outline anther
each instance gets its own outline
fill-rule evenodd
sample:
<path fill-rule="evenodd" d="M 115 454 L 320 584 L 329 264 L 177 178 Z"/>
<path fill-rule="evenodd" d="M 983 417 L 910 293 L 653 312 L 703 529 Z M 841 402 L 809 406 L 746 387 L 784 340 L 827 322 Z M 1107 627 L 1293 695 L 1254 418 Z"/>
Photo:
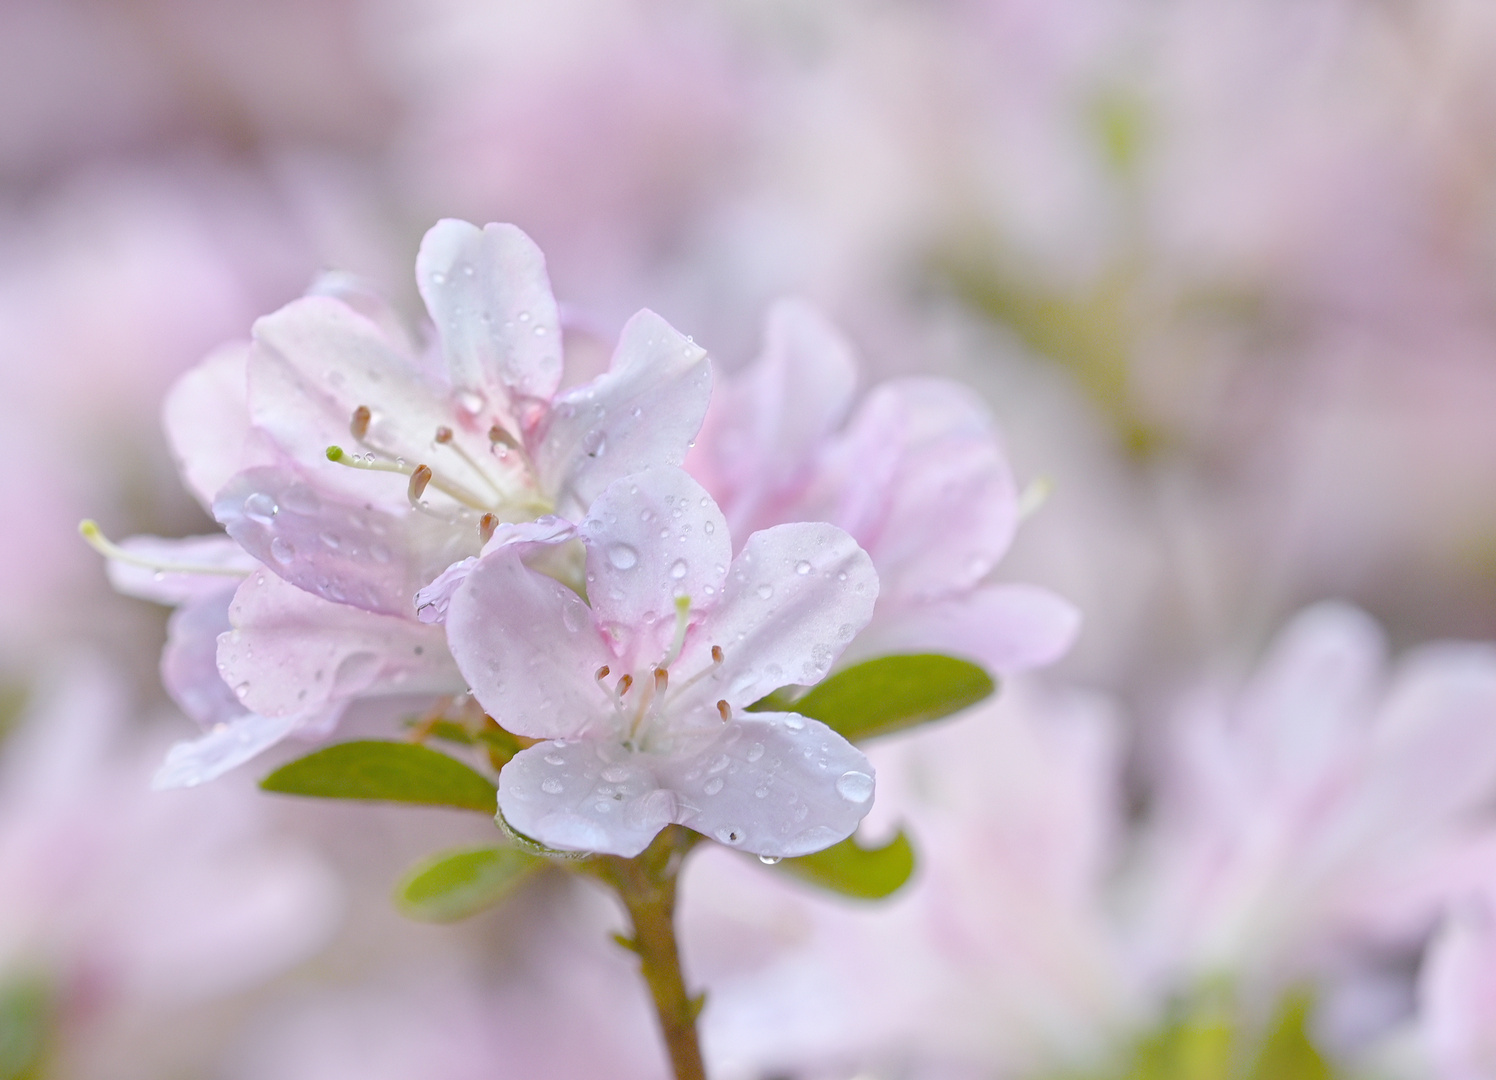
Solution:
<path fill-rule="evenodd" d="M 434 438 L 435 442 L 443 445 L 451 442 L 453 436 L 453 432 L 451 428 L 446 426 L 439 426 L 436 430 Z"/>
<path fill-rule="evenodd" d="M 498 525 L 498 521 L 495 515 L 491 512 L 485 512 L 481 518 L 479 524 L 480 539 L 483 544 L 487 544 L 494 534 Z"/>
<path fill-rule="evenodd" d="M 725 699 L 721 699 L 716 703 L 717 709 L 723 721 L 726 722 L 731 719 L 731 708 L 729 704 Z"/>
<path fill-rule="evenodd" d="M 662 667 L 656 667 L 654 671 L 655 692 L 662 695 L 668 687 L 668 670 Z"/>
<path fill-rule="evenodd" d="M 595 680 L 600 681 L 604 679 L 610 672 L 610 667 L 607 665 L 602 665 L 597 671 L 595 675 Z"/>
<path fill-rule="evenodd" d="M 371 410 L 366 406 L 360 405 L 353 412 L 350 424 L 350 431 L 354 438 L 361 441 L 366 437 L 372 418 Z"/>
<path fill-rule="evenodd" d="M 433 476 L 432 471 L 425 463 L 417 466 L 411 474 L 408 489 L 408 497 L 413 502 L 419 500 Z"/>
<path fill-rule="evenodd" d="M 488 430 L 488 437 L 492 445 L 502 445 L 509 449 L 519 449 L 519 444 L 509 432 L 500 425 L 495 424 Z"/>
<path fill-rule="evenodd" d="M 627 694 L 633 683 L 633 677 L 629 674 L 624 674 L 620 679 L 617 685 L 618 694 L 620 698 Z"/>
<path fill-rule="evenodd" d="M 720 646 L 714 645 L 711 648 L 711 655 L 714 665 L 721 665 L 725 659 L 723 651 Z"/>

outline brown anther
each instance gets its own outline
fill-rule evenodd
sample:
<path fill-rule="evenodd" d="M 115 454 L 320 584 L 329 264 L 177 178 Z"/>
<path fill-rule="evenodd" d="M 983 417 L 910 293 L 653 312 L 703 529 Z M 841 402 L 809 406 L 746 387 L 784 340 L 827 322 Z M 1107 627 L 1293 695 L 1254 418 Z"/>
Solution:
<path fill-rule="evenodd" d="M 509 432 L 500 425 L 496 424 L 489 429 L 488 437 L 492 445 L 502 445 L 510 449 L 518 449 L 519 444 Z"/>
<path fill-rule="evenodd" d="M 721 665 L 724 661 L 724 653 L 720 646 L 713 645 L 711 649 L 711 657 L 715 665 Z"/>
<path fill-rule="evenodd" d="M 724 698 L 716 703 L 718 711 L 723 721 L 726 722 L 731 719 L 731 708 L 728 702 Z"/>
<path fill-rule="evenodd" d="M 606 677 L 610 672 L 610 668 L 608 665 L 604 665 L 598 669 L 595 675 L 595 680 L 600 681 Z"/>
<path fill-rule="evenodd" d="M 655 689 L 657 693 L 662 693 L 668 688 L 668 672 L 665 668 L 657 667 L 654 670 L 654 675 Z"/>
<path fill-rule="evenodd" d="M 411 474 L 408 489 L 408 497 L 413 502 L 420 498 L 433 476 L 432 471 L 425 463 L 417 466 Z"/>
<path fill-rule="evenodd" d="M 498 521 L 495 515 L 491 512 L 487 512 L 482 515 L 479 524 L 479 529 L 481 542 L 485 544 L 492 538 L 497 527 Z"/>
<path fill-rule="evenodd" d="M 355 439 L 363 440 L 367 434 L 372 418 L 371 410 L 366 406 L 360 405 L 354 410 L 350 423 L 350 431 Z"/>
<path fill-rule="evenodd" d="M 441 444 L 449 443 L 453 437 L 453 430 L 449 427 L 441 426 L 436 429 L 434 438 L 436 443 Z"/>
<path fill-rule="evenodd" d="M 620 679 L 617 685 L 618 694 L 621 697 L 627 694 L 632 685 L 634 680 L 630 674 L 625 674 Z"/>

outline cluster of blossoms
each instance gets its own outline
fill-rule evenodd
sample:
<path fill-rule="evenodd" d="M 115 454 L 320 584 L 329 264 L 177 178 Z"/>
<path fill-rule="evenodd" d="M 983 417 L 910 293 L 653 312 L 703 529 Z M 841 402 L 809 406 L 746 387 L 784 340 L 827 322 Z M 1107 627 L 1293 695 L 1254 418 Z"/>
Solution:
<path fill-rule="evenodd" d="M 671 822 L 768 858 L 806 854 L 848 837 L 873 803 L 874 771 L 863 754 L 826 725 L 793 713 L 747 710 L 778 689 L 816 684 L 843 658 L 912 651 L 957 652 L 1002 674 L 1051 661 L 1067 648 L 1079 621 L 1069 604 L 1036 587 L 987 583 L 1019 520 L 1016 489 L 986 412 L 963 389 L 937 379 L 907 379 L 875 389 L 848 420 L 857 374 L 850 349 L 813 311 L 789 302 L 772 312 L 764 357 L 715 393 L 707 353 L 648 310 L 626 323 L 607 372 L 579 386 L 563 380 L 563 328 L 539 249 L 517 228 L 443 220 L 425 236 L 415 268 L 432 327 L 420 340 L 357 282 L 329 275 L 307 296 L 256 322 L 251 341 L 221 348 L 178 382 L 164 408 L 168 434 L 185 480 L 227 534 L 173 541 L 137 536 L 115 547 L 86 524 L 122 591 L 175 605 L 161 667 L 166 688 L 206 733 L 172 749 L 156 786 L 193 785 L 213 778 L 288 736 L 326 737 L 352 702 L 377 695 L 421 695 L 440 705 L 471 694 L 486 715 L 528 743 L 500 774 L 499 808 L 510 827 L 552 848 L 636 856 Z"/>

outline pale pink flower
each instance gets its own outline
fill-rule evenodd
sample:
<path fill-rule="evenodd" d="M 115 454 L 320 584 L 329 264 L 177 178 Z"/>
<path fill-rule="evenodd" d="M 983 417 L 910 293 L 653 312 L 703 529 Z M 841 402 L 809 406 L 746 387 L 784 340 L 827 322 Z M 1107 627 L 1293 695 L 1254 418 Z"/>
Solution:
<path fill-rule="evenodd" d="M 660 468 L 617 481 L 596 501 L 577 531 L 586 546 L 587 602 L 563 584 L 528 567 L 514 544 L 481 557 L 452 597 L 447 626 L 451 651 L 481 706 L 516 734 L 547 741 L 520 752 L 501 773 L 499 808 L 513 828 L 555 848 L 637 855 L 667 823 L 682 823 L 736 848 L 768 856 L 798 855 L 823 848 L 849 835 L 872 804 L 874 773 L 863 754 L 825 725 L 791 713 L 742 711 L 782 685 L 818 682 L 870 615 L 879 588 L 870 560 L 844 531 L 824 523 L 792 523 L 754 534 L 734 559 L 727 520 L 701 487 L 681 470 Z"/>
<path fill-rule="evenodd" d="M 1419 1025 L 1423 1050 L 1434 1063 L 1440 1080 L 1489 1080 L 1496 1075 L 1496 923 L 1496 913 L 1489 893 L 1464 898 L 1452 911 L 1434 937 L 1424 957 L 1419 979 Z"/>
<path fill-rule="evenodd" d="M 736 536 L 785 521 L 828 521 L 845 529 L 872 557 L 881 585 L 873 621 L 846 653 L 848 659 L 895 652 L 938 651 L 969 657 L 1004 675 L 1051 662 L 1067 651 L 1079 627 L 1079 614 L 1069 603 L 1040 587 L 987 580 L 1011 543 L 1020 515 L 1018 493 L 989 414 L 971 391 L 949 380 L 921 377 L 890 380 L 875 387 L 853 408 L 858 366 L 850 347 L 824 319 L 802 302 L 780 302 L 769 314 L 764 352 L 753 365 L 718 388 L 688 467 L 720 503 Z"/>
<path fill-rule="evenodd" d="M 1488 862 L 1479 839 L 1496 770 L 1496 650 L 1487 645 L 1448 643 L 1426 646 L 1404 657 L 1390 675 L 1384 672 L 1384 643 L 1375 623 L 1355 609 L 1327 603 L 1304 611 L 1284 631 L 1253 678 L 1238 693 L 1204 692 L 1182 713 L 1163 766 L 1157 815 L 1146 831 L 1137 873 L 1142 962 L 1171 981 L 1230 971 L 1248 992 L 1279 989 L 1295 979 L 1318 973 L 1357 943 L 1406 943 L 1426 929 L 1451 893 L 1467 888 Z"/>

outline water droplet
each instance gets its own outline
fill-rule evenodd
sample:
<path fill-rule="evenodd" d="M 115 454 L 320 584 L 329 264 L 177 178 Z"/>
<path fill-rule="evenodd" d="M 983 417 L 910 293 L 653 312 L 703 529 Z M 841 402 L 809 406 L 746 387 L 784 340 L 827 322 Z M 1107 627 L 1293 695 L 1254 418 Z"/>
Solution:
<path fill-rule="evenodd" d="M 247 681 L 237 685 L 234 689 L 236 696 L 241 700 L 246 697 L 250 689 L 250 685 Z"/>
<path fill-rule="evenodd" d="M 837 779 L 835 786 L 839 795 L 848 801 L 859 804 L 867 802 L 874 792 L 874 782 L 872 777 L 859 771 L 847 771 Z"/>
<path fill-rule="evenodd" d="M 392 558 L 392 553 L 386 545 L 377 541 L 370 545 L 370 553 L 374 560 L 380 563 L 389 563 Z"/>
<path fill-rule="evenodd" d="M 464 264 L 462 267 L 462 271 L 466 277 L 471 277 L 475 276 L 475 268 L 469 264 Z"/>
<path fill-rule="evenodd" d="M 673 563 L 669 572 L 672 579 L 679 580 L 685 577 L 688 569 L 687 561 L 683 559 L 678 559 Z"/>
<path fill-rule="evenodd" d="M 653 512 L 648 509 L 643 509 L 640 514 L 640 520 L 643 522 L 648 522 L 654 519 Z"/>
<path fill-rule="evenodd" d="M 708 770 L 709 774 L 717 774 L 727 769 L 730 764 L 730 758 L 725 754 L 720 754 L 713 762 Z"/>
<path fill-rule="evenodd" d="M 743 838 L 743 832 L 737 828 L 727 827 L 722 827 L 714 830 L 714 835 L 716 839 L 725 844 L 736 844 L 741 842 Z"/>
<path fill-rule="evenodd" d="M 519 313 L 517 317 L 520 322 L 525 323 L 529 322 L 531 318 L 531 314 L 528 311 Z"/>
<path fill-rule="evenodd" d="M 322 543 L 331 550 L 338 550 L 341 545 L 341 540 L 335 533 L 329 532 L 322 532 L 319 537 Z"/>
<path fill-rule="evenodd" d="M 582 443 L 584 453 L 593 458 L 599 458 L 605 454 L 607 447 L 606 432 L 595 429 L 587 434 Z"/>
<path fill-rule="evenodd" d="M 771 585 L 765 583 L 758 586 L 756 591 L 759 598 L 766 600 L 772 597 L 774 591 Z"/>
<path fill-rule="evenodd" d="M 631 415 L 636 419 L 641 418 L 643 410 L 642 407 L 636 406 L 631 411 Z"/>
<path fill-rule="evenodd" d="M 619 783 L 627 779 L 629 774 L 628 770 L 623 765 L 613 765 L 603 768 L 601 778 L 611 783 Z"/>
<path fill-rule="evenodd" d="M 767 797 L 770 789 L 766 786 L 760 786 L 754 790 L 755 797 L 761 799 Z"/>
<path fill-rule="evenodd" d="M 704 523 L 703 528 L 708 535 L 715 533 L 715 523 L 709 520 Z"/>
<path fill-rule="evenodd" d="M 838 580 L 845 582 L 847 579 L 847 574 L 844 572 L 839 572 L 837 576 Z"/>
<path fill-rule="evenodd" d="M 244 513 L 250 518 L 263 524 L 270 524 L 275 516 L 279 511 L 279 507 L 275 501 L 270 495 L 263 493 L 253 493 L 246 498 L 243 505 Z"/>
<path fill-rule="evenodd" d="M 562 793 L 564 789 L 564 785 L 560 780 L 553 778 L 549 778 L 540 785 L 542 791 L 547 794 L 552 795 L 558 795 Z"/>
<path fill-rule="evenodd" d="M 431 281 L 437 285 L 444 285 L 447 279 L 445 273 L 440 271 L 436 271 L 431 274 Z"/>
<path fill-rule="evenodd" d="M 771 866 L 781 862 L 781 857 L 776 856 L 760 855 L 759 860 L 762 864 Z"/>
<path fill-rule="evenodd" d="M 469 414 L 476 414 L 483 408 L 485 401 L 483 396 L 475 391 L 465 389 L 458 391 L 456 396 L 459 406 Z"/>
<path fill-rule="evenodd" d="M 720 777 L 715 777 L 707 782 L 703 787 L 703 793 L 709 796 L 714 795 L 720 792 L 724 786 L 724 780 Z"/>
<path fill-rule="evenodd" d="M 802 576 L 809 575 L 812 570 L 812 566 L 809 561 L 802 560 L 796 563 L 795 568 L 796 573 Z"/>
<path fill-rule="evenodd" d="M 292 544 L 280 537 L 275 537 L 270 544 L 270 552 L 276 561 L 284 565 L 289 564 L 295 557 L 296 552 Z"/>
<path fill-rule="evenodd" d="M 616 543 L 607 548 L 607 556 L 611 565 L 618 570 L 629 570 L 638 564 L 638 552 L 628 544 Z"/>
<path fill-rule="evenodd" d="M 544 755 L 544 760 L 549 764 L 556 766 L 562 766 L 565 762 L 565 757 L 561 754 L 556 752 L 552 752 Z"/>
<path fill-rule="evenodd" d="M 765 749 L 762 743 L 755 742 L 748 750 L 746 756 L 746 760 L 750 763 L 756 762 L 764 756 Z"/>
<path fill-rule="evenodd" d="M 546 328 L 543 326 L 536 326 L 534 329 L 534 335 L 537 337 L 543 337 L 546 333 Z"/>
<path fill-rule="evenodd" d="M 784 713 L 783 726 L 787 729 L 793 731 L 798 731 L 804 729 L 804 718 L 796 713 Z"/>

